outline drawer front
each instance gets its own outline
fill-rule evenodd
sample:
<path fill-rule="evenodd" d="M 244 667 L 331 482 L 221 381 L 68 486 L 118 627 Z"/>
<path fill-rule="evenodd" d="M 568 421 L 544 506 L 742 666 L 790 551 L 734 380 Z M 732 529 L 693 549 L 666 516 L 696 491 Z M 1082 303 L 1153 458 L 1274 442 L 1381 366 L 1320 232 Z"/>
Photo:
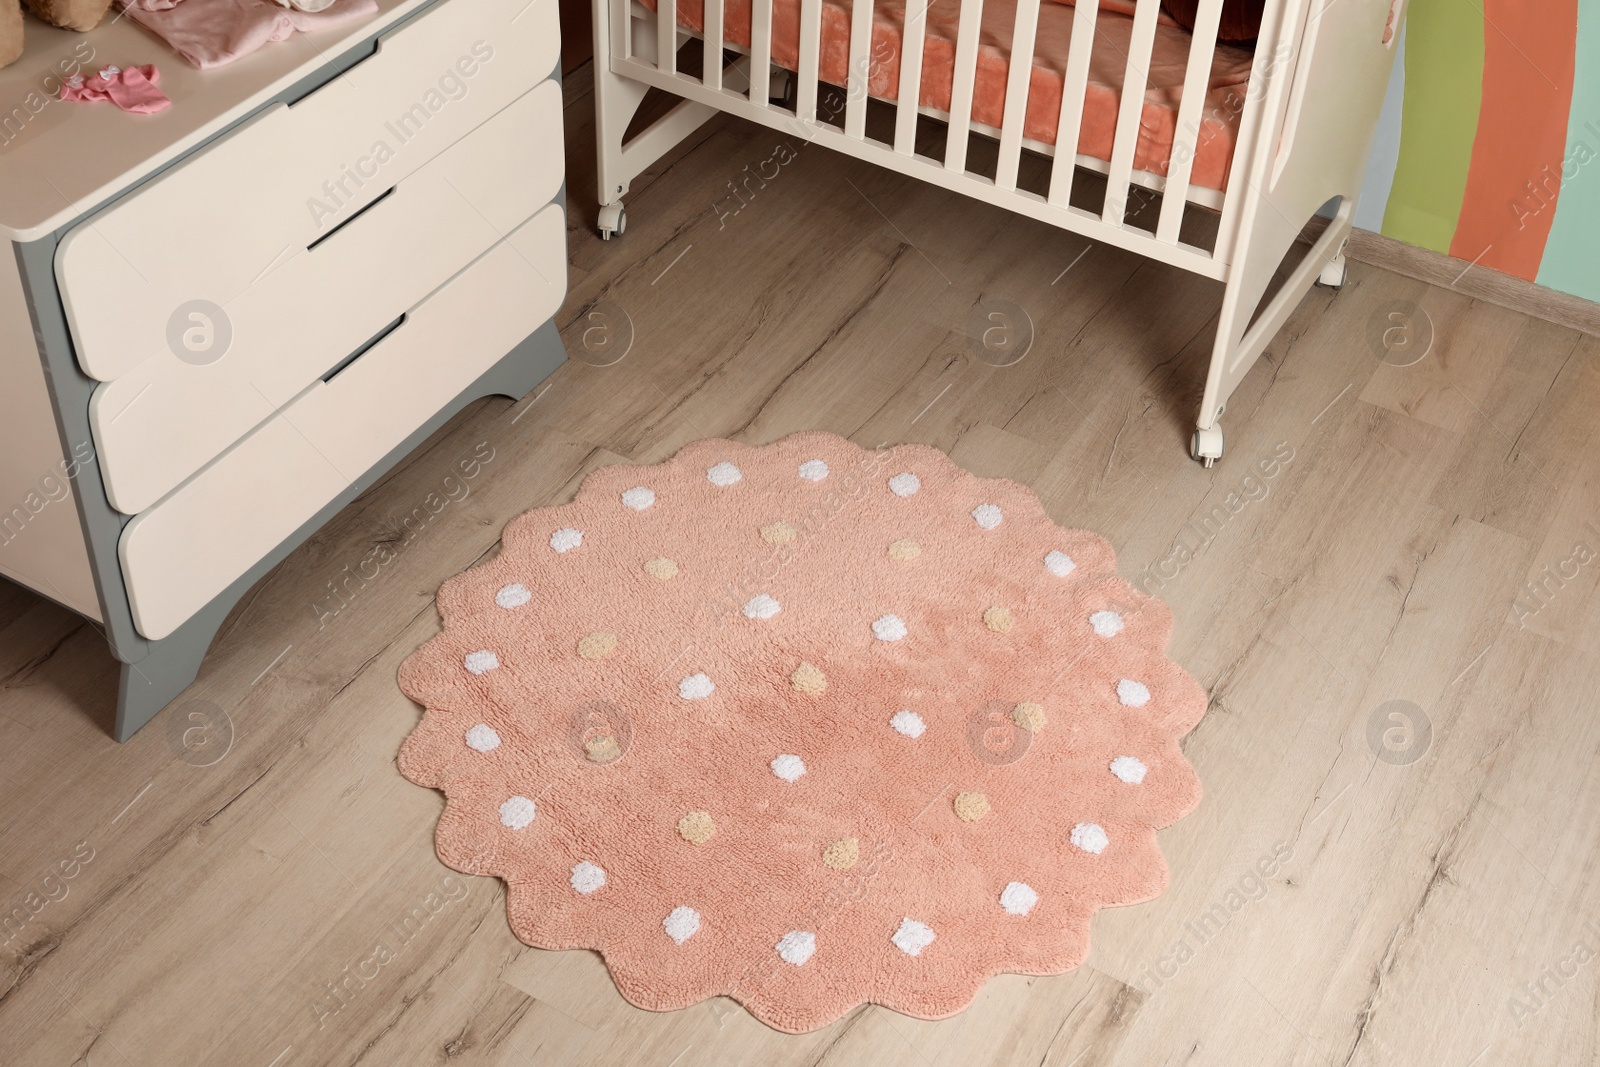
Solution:
<path fill-rule="evenodd" d="M 127 523 L 119 546 L 135 626 L 147 639 L 162 639 L 240 577 L 431 417 L 445 399 L 456 395 L 557 312 L 566 288 L 565 216 L 559 205 L 550 205 L 411 313 L 400 327 L 327 382 L 320 382 L 172 495 Z"/>
<path fill-rule="evenodd" d="M 275 105 L 82 225 L 65 237 L 57 256 L 57 270 L 80 362 L 91 378 L 112 381 L 152 356 L 169 355 L 169 323 L 183 320 L 183 309 L 198 300 L 229 309 L 246 292 L 304 254 L 307 249 L 528 91 L 556 67 L 559 37 L 554 0 L 445 0 L 382 38 L 376 54 L 292 106 Z"/>
<path fill-rule="evenodd" d="M 146 509 L 282 407 L 479 256 L 558 193 L 562 176 L 561 126 L 561 96 L 558 84 L 547 81 L 399 184 L 394 192 L 310 251 L 303 251 L 233 299 L 207 339 L 220 350 L 215 362 L 188 362 L 169 351 L 150 358 L 95 392 L 90 412 L 110 503 L 127 515 Z M 221 347 L 224 327 L 232 337 Z"/>

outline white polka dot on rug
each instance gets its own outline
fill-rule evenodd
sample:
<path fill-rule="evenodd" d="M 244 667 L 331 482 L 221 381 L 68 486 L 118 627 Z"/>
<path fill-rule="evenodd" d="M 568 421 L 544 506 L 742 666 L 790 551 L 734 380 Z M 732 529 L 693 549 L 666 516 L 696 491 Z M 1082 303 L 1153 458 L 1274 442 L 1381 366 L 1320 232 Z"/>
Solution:
<path fill-rule="evenodd" d="M 910 472 L 902 472 L 890 478 L 888 484 L 890 489 L 895 495 L 903 498 L 911 496 L 918 492 L 921 487 L 921 482 L 917 475 Z"/>
<path fill-rule="evenodd" d="M 1102 637 L 1110 637 L 1119 633 L 1124 627 L 1123 617 L 1117 612 L 1109 610 L 1101 610 L 1092 614 L 1089 619 L 1091 626 L 1096 634 Z"/>
<path fill-rule="evenodd" d="M 921 737 L 927 728 L 921 716 L 908 709 L 897 712 L 890 720 L 892 728 L 903 736 L 914 739 Z"/>
<path fill-rule="evenodd" d="M 905 916 L 891 939 L 895 946 L 909 956 L 916 957 L 936 939 L 936 933 L 929 925 Z"/>
<path fill-rule="evenodd" d="M 706 673 L 697 673 L 683 678 L 679 685 L 679 694 L 682 699 L 689 700 L 698 700 L 709 696 L 714 691 L 715 685 Z"/>
<path fill-rule="evenodd" d="M 572 867 L 570 874 L 570 883 L 575 891 L 583 895 L 591 895 L 606 885 L 606 874 L 601 866 L 589 861 L 582 861 Z"/>
<path fill-rule="evenodd" d="M 770 765 L 773 772 L 779 778 L 791 783 L 795 782 L 806 773 L 807 768 L 800 756 L 791 754 L 782 754 L 772 760 Z"/>
<path fill-rule="evenodd" d="M 621 501 L 626 507 L 638 511 L 646 510 L 656 502 L 656 494 L 648 487 L 639 486 L 624 491 L 621 495 Z"/>
<path fill-rule="evenodd" d="M 488 672 L 499 668 L 500 664 L 495 653 L 489 650 L 478 650 L 468 653 L 464 658 L 464 665 L 466 670 L 475 675 L 482 675 Z"/>
<path fill-rule="evenodd" d="M 908 632 L 905 622 L 895 614 L 885 614 L 873 622 L 872 629 L 874 635 L 878 640 L 886 642 L 894 642 L 903 639 Z"/>
<path fill-rule="evenodd" d="M 816 949 L 815 933 L 807 931 L 791 931 L 782 937 L 775 948 L 782 959 L 795 966 L 802 966 L 812 957 Z"/>
<path fill-rule="evenodd" d="M 998 506 L 991 503 L 987 503 L 978 505 L 971 513 L 973 518 L 981 529 L 992 530 L 998 527 L 1003 521 L 1003 512 Z"/>
<path fill-rule="evenodd" d="M 663 927 L 668 936 L 676 943 L 681 946 L 701 928 L 701 915 L 693 908 L 686 906 L 680 906 L 673 909 L 663 921 Z"/>
<path fill-rule="evenodd" d="M 1067 577 L 1076 567 L 1076 563 L 1069 555 L 1058 550 L 1053 550 L 1044 557 L 1044 563 L 1049 572 L 1057 577 Z"/>
<path fill-rule="evenodd" d="M 1135 757 L 1129 756 L 1118 756 L 1111 761 L 1109 766 L 1112 773 L 1123 782 L 1129 784 L 1141 784 L 1147 773 L 1147 767 L 1142 761 Z"/>
<path fill-rule="evenodd" d="M 722 461 L 707 469 L 707 478 L 714 485 L 721 487 L 731 486 L 742 480 L 743 475 L 740 469 L 730 462 Z"/>
<path fill-rule="evenodd" d="M 480 753 L 487 753 L 498 747 L 501 743 L 501 738 L 496 730 L 484 723 L 478 723 L 465 732 L 465 742 L 468 747 Z"/>
<path fill-rule="evenodd" d="M 746 617 L 755 620 L 762 620 L 769 619 L 777 615 L 781 609 L 780 603 L 770 595 L 764 594 L 759 594 L 747 601 L 742 610 Z"/>
<path fill-rule="evenodd" d="M 502 587 L 495 595 L 496 604 L 503 609 L 511 610 L 527 604 L 532 598 L 531 592 L 522 583 L 512 583 Z"/>
<path fill-rule="evenodd" d="M 1099 825 L 1094 823 L 1078 823 L 1070 832 L 1070 841 L 1074 846 L 1086 852 L 1098 855 L 1109 845 L 1108 833 Z"/>
<path fill-rule="evenodd" d="M 1147 687 L 1142 683 L 1135 680 L 1125 678 L 1118 681 L 1116 688 L 1119 702 L 1125 706 L 1134 707 L 1141 707 L 1149 702 L 1151 695 Z"/>
<path fill-rule="evenodd" d="M 503 802 L 499 808 L 499 817 L 502 824 L 513 830 L 520 830 L 532 823 L 535 819 L 537 809 L 534 801 L 526 796 L 515 795 Z"/>
<path fill-rule="evenodd" d="M 827 478 L 830 472 L 827 463 L 820 459 L 813 459 L 799 464 L 798 473 L 801 478 L 814 482 L 819 482 Z"/>
<path fill-rule="evenodd" d="M 1010 914 L 1018 916 L 1026 916 L 1039 900 L 1038 893 L 1028 884 L 1018 881 L 1009 882 L 1001 894 L 999 900 L 1001 907 Z"/>
<path fill-rule="evenodd" d="M 582 531 L 575 528 L 568 527 L 555 531 L 551 536 L 550 545 L 558 553 L 565 553 L 577 548 L 581 545 L 583 537 Z"/>

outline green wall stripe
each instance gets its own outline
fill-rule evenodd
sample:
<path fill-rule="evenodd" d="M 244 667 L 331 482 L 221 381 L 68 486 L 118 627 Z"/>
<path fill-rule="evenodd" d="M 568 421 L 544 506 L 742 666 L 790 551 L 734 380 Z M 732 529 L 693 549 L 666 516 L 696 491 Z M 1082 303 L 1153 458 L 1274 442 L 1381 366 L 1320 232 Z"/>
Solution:
<path fill-rule="evenodd" d="M 1484 15 L 1474 0 L 1412 0 L 1407 18 L 1405 86 L 1400 153 L 1383 225 L 1383 233 L 1412 244 L 1448 253 L 1463 201 L 1481 104 L 1484 61 Z"/>
<path fill-rule="evenodd" d="M 1542 285 L 1600 302 L 1600 258 L 1594 246 L 1600 234 L 1600 0 L 1580 0 L 1575 77 L 1560 192 L 1552 228 L 1536 280 Z"/>

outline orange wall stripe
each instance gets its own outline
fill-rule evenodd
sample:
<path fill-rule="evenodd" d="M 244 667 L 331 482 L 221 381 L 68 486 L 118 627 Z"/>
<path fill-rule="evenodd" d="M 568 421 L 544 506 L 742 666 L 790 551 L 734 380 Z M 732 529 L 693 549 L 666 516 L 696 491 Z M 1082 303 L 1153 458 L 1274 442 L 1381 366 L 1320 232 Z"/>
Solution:
<path fill-rule="evenodd" d="M 1577 34 L 1578 0 L 1484 0 L 1484 76 L 1479 122 L 1460 216 L 1449 254 L 1532 281 L 1537 274 L 1556 211 L 1574 80 L 1574 53 Z"/>

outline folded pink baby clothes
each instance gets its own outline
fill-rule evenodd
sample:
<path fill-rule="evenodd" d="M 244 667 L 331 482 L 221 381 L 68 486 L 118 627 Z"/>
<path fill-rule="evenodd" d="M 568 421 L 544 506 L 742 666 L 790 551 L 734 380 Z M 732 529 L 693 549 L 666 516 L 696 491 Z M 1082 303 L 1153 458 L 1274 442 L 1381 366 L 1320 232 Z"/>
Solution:
<path fill-rule="evenodd" d="M 325 9 L 314 13 L 283 5 L 271 0 L 120 0 L 127 15 L 157 35 L 193 65 L 203 69 L 224 65 L 259 49 L 268 42 L 285 40 L 297 32 L 312 32 L 375 15 L 378 10 L 375 0 L 337 0 Z"/>
<path fill-rule="evenodd" d="M 96 73 L 74 76 L 63 83 L 60 93 L 61 100 L 85 101 L 89 102 L 109 100 L 124 111 L 145 114 L 160 112 L 171 106 L 171 100 L 157 88 L 161 76 L 156 66 L 146 65 L 124 69 L 114 66 L 109 66 Z"/>

